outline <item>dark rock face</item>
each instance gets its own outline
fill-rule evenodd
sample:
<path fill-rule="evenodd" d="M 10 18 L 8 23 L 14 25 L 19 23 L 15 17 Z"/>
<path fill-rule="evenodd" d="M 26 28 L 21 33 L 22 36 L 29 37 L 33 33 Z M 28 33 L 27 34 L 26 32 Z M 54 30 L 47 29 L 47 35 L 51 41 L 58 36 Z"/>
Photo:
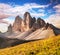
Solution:
<path fill-rule="evenodd" d="M 21 27 L 22 19 L 18 16 L 17 16 L 13 25 L 13 31 L 21 31 Z"/>
<path fill-rule="evenodd" d="M 45 26 L 45 29 L 49 29 L 48 28 L 53 30 L 53 31 L 55 35 L 59 35 L 60 33 L 60 29 L 51 24 L 47 23 Z"/>
<path fill-rule="evenodd" d="M 13 25 L 13 31 L 18 31 L 22 32 L 27 31 L 31 28 L 32 28 L 33 24 L 36 22 L 36 18 L 34 17 L 32 18 L 30 14 L 31 13 L 26 12 L 24 15 L 24 19 L 22 19 L 18 16 L 17 16 Z"/>
<path fill-rule="evenodd" d="M 51 29 L 52 28 L 55 34 L 55 35 L 59 35 L 60 33 L 60 29 L 51 24 L 49 25 Z"/>
<path fill-rule="evenodd" d="M 0 49 L 3 48 L 14 46 L 20 44 L 27 42 L 28 41 L 16 39 L 6 38 L 4 38 L 0 37 Z"/>
<path fill-rule="evenodd" d="M 46 24 L 44 20 L 40 18 L 38 18 L 34 23 L 32 27 L 33 27 L 34 30 L 41 28 L 43 28 Z M 34 19 L 35 21 L 35 18 Z"/>
<path fill-rule="evenodd" d="M 6 32 L 12 33 L 12 27 L 11 23 L 8 27 L 8 31 Z"/>
<path fill-rule="evenodd" d="M 39 29 L 39 27 L 38 23 L 35 22 L 33 25 L 32 30 L 35 31 L 37 29 Z"/>
<path fill-rule="evenodd" d="M 40 28 L 44 27 L 46 23 L 45 22 L 43 19 L 39 18 L 38 17 L 37 22 L 39 26 L 39 28 Z"/>
<path fill-rule="evenodd" d="M 33 25 L 36 21 L 36 18 L 34 16 L 32 19 L 31 25 L 32 23 L 32 27 Z"/>
<path fill-rule="evenodd" d="M 31 28 L 32 26 L 31 21 L 32 23 L 32 16 L 31 18 L 30 13 L 26 12 L 24 15 L 24 23 L 27 28 Z"/>
<path fill-rule="evenodd" d="M 45 28 L 46 30 L 48 28 L 50 24 L 48 23 L 46 23 Z"/>
<path fill-rule="evenodd" d="M 8 28 L 7 32 L 3 33 L 0 34 L 4 35 L 3 34 L 7 35 L 11 35 L 13 32 L 12 26 L 11 23 L 8 27 Z"/>

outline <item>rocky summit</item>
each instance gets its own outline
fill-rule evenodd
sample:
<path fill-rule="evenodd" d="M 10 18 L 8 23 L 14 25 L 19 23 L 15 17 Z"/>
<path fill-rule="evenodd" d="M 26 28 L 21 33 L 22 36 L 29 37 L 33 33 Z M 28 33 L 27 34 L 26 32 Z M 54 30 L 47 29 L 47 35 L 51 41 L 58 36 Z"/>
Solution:
<path fill-rule="evenodd" d="M 38 17 L 37 21 L 35 17 L 31 17 L 30 13 L 26 12 L 24 15 L 24 16 L 23 20 L 20 16 L 18 16 L 15 18 L 15 22 L 13 24 L 13 31 L 18 31 L 22 32 L 27 31 L 32 28 L 33 29 L 35 30 L 40 28 L 44 27 L 46 23 L 45 22 L 43 19 L 39 18 Z"/>
<path fill-rule="evenodd" d="M 15 22 L 13 24 L 13 31 L 21 31 L 21 28 L 22 20 L 18 15 L 15 19 Z"/>
<path fill-rule="evenodd" d="M 40 39 L 44 39 L 49 38 L 53 36 L 59 35 L 60 33 L 60 29 L 49 23 L 46 23 L 43 19 L 39 18 L 31 17 L 30 13 L 29 12 L 25 12 L 24 16 L 22 19 L 20 16 L 16 16 L 15 20 L 12 27 L 11 23 L 8 27 L 8 31 L 4 33 L 0 33 L 0 37 L 3 37 L 1 38 L 0 39 L 2 39 L 2 41 L 0 41 L 0 47 L 3 46 L 2 48 L 5 47 L 13 46 L 19 44 L 27 42 L 36 40 Z M 5 43 L 5 44 L 4 45 L 4 43 Z"/>
<path fill-rule="evenodd" d="M 7 33 L 9 33 L 10 34 L 10 36 L 8 35 L 9 38 L 18 38 L 18 39 L 23 39 L 23 40 L 43 39 L 51 36 L 59 35 L 60 34 L 60 29 L 51 24 L 47 23 L 43 19 L 40 18 L 38 18 L 37 19 L 35 17 L 31 17 L 31 16 L 29 12 L 25 12 L 23 18 L 21 18 L 20 16 L 16 16 L 14 23 L 13 23 L 13 26 L 9 25 Z M 35 34 L 33 34 L 34 32 Z M 38 31 L 37 31 L 38 30 Z M 6 34 L 6 33 L 5 33 Z M 12 35 L 11 34 L 12 34 Z M 33 35 L 32 35 L 33 34 Z"/>

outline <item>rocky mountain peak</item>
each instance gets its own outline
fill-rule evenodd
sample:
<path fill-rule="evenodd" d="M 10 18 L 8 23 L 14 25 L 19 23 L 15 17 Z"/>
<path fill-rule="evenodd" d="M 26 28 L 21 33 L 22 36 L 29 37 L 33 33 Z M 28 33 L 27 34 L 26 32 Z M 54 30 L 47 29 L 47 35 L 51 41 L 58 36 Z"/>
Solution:
<path fill-rule="evenodd" d="M 12 34 L 13 30 L 12 32 L 12 26 L 11 23 L 8 27 L 8 31 L 6 31 L 10 34 Z"/>
<path fill-rule="evenodd" d="M 39 18 L 38 17 L 37 22 L 39 26 L 39 28 L 40 28 L 44 27 L 46 23 L 45 22 L 43 19 Z"/>
<path fill-rule="evenodd" d="M 19 23 L 18 22 L 22 20 L 23 19 L 19 16 L 16 16 L 15 21 L 15 22 Z"/>
<path fill-rule="evenodd" d="M 25 24 L 27 28 L 31 28 L 31 27 L 32 18 L 29 12 L 26 12 L 24 15 L 24 24 Z"/>
<path fill-rule="evenodd" d="M 15 19 L 15 21 L 13 25 L 13 30 L 16 31 L 20 31 L 20 32 L 24 31 L 22 32 L 27 31 L 32 28 L 36 30 L 37 29 L 44 27 L 46 24 L 44 20 L 40 18 L 35 19 L 37 18 L 33 17 L 32 18 L 29 12 L 25 12 L 24 17 L 24 19 L 20 18 L 22 17 L 17 16 Z"/>
<path fill-rule="evenodd" d="M 12 31 L 12 26 L 11 23 L 8 27 L 8 31 Z"/>
<path fill-rule="evenodd" d="M 22 18 L 18 16 L 15 18 L 15 22 L 13 24 L 13 31 L 21 31 L 21 28 Z"/>

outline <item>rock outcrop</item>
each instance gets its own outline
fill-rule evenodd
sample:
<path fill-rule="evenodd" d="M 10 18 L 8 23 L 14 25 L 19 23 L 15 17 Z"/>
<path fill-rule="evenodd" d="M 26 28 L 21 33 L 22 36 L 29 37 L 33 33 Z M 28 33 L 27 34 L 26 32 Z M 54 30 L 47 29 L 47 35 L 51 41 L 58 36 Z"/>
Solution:
<path fill-rule="evenodd" d="M 38 17 L 37 22 L 39 26 L 39 28 L 40 28 L 44 27 L 46 23 L 45 22 L 43 19 L 39 18 Z"/>
<path fill-rule="evenodd" d="M 3 33 L 1 33 L 3 37 L 4 36 L 5 37 L 10 35 L 13 34 L 13 31 L 11 23 L 8 27 L 8 28 L 7 32 Z"/>
<path fill-rule="evenodd" d="M 26 12 L 24 15 L 24 19 L 23 19 L 19 16 L 16 17 L 12 27 L 10 24 L 8 27 L 8 31 L 4 33 L 0 33 L 0 38 L 1 36 L 0 41 L 0 46 L 1 48 L 6 47 L 13 46 L 17 44 L 23 43 L 28 41 L 40 39 L 44 39 L 47 38 L 58 35 L 60 34 L 60 29 L 51 24 L 47 23 L 46 24 L 44 20 L 40 18 L 36 19 L 35 17 L 32 18 L 30 14 L 31 13 Z"/>
<path fill-rule="evenodd" d="M 46 24 L 44 20 L 40 18 L 38 18 L 34 23 L 32 27 L 34 30 L 38 29 L 43 28 Z"/>
<path fill-rule="evenodd" d="M 8 31 L 6 32 L 9 32 L 10 35 L 13 31 L 12 32 L 12 27 L 11 23 L 8 27 Z"/>
<path fill-rule="evenodd" d="M 17 16 L 15 19 L 15 21 L 13 25 L 13 31 L 21 31 L 21 27 L 22 21 L 21 17 Z"/>
<path fill-rule="evenodd" d="M 26 30 L 29 30 L 32 26 L 32 18 L 30 14 L 31 13 L 26 12 L 24 15 L 24 23 Z"/>
<path fill-rule="evenodd" d="M 60 34 L 60 29 L 57 28 L 51 24 L 48 23 L 45 23 L 45 21 L 43 19 L 40 18 L 36 19 L 34 16 L 33 18 L 31 16 L 30 13 L 27 12 L 24 14 L 24 19 L 22 19 L 21 17 L 17 16 L 13 25 L 13 30 L 15 32 L 15 31 L 19 31 L 21 34 L 17 35 L 16 38 L 20 39 L 21 38 L 21 39 L 24 39 L 27 38 L 27 40 L 33 40 L 33 39 L 43 39 L 43 38 L 46 38 L 50 36 L 54 36 L 54 35 L 57 35 Z M 8 27 L 8 32 L 12 33 L 12 28 L 11 25 Z M 35 33 L 35 35 L 30 35 L 31 34 L 34 32 Z M 40 30 L 36 34 L 35 31 Z M 39 34 L 37 35 L 37 34 Z M 29 35 L 30 35 L 30 36 Z M 36 35 L 36 36 L 35 35 Z M 30 38 L 30 39 L 29 39 Z"/>
<path fill-rule="evenodd" d="M 32 18 L 30 14 L 31 13 L 26 12 L 24 15 L 24 19 L 20 18 L 22 17 L 17 16 L 15 19 L 15 21 L 13 25 L 13 31 L 18 31 L 22 32 L 27 31 L 32 28 L 33 24 L 36 22 L 36 18 L 34 17 Z"/>

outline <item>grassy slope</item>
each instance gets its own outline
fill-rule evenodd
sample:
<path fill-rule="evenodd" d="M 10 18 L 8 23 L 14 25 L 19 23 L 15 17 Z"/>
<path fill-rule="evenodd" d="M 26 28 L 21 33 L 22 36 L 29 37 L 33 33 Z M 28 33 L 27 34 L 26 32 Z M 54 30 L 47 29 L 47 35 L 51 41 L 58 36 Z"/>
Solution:
<path fill-rule="evenodd" d="M 35 41 L 23 44 L 15 46 L 16 47 L 12 47 L 4 49 L 0 49 L 0 55 L 60 55 L 60 36 L 55 36 L 57 37 L 53 37 L 48 39 Z"/>

